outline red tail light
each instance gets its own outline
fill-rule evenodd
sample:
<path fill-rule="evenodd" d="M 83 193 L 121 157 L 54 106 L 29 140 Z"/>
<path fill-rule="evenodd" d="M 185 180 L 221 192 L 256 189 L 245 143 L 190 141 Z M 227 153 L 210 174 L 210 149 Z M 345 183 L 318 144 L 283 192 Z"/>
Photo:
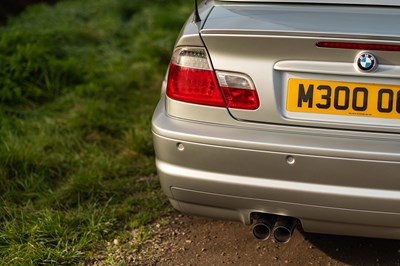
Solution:
<path fill-rule="evenodd" d="M 207 54 L 204 48 L 187 47 L 177 49 L 174 53 L 170 66 L 167 87 L 167 96 L 175 100 L 192 103 L 220 107 L 227 107 L 241 109 L 253 110 L 258 108 L 259 104 L 257 93 L 250 78 L 242 74 L 222 72 L 218 72 L 218 82 L 212 67 Z"/>
<path fill-rule="evenodd" d="M 393 51 L 398 52 L 400 51 L 400 47 L 399 45 L 395 45 L 375 44 L 355 43 L 335 42 L 318 42 L 316 45 L 317 47 L 326 48 L 349 49 L 358 50 L 368 50 L 389 51 Z"/>
<path fill-rule="evenodd" d="M 224 97 L 228 107 L 233 108 L 239 109 L 254 110 L 258 108 L 259 104 L 258 95 L 254 85 L 250 78 L 243 74 L 223 72 L 217 71 L 218 80 L 224 95 Z"/>
<path fill-rule="evenodd" d="M 167 95 L 171 98 L 180 101 L 199 104 L 222 107 L 226 106 L 225 102 L 220 91 L 214 72 L 212 70 L 211 65 L 208 59 L 205 49 L 201 48 L 182 48 L 175 51 L 170 66 L 168 78 Z"/>

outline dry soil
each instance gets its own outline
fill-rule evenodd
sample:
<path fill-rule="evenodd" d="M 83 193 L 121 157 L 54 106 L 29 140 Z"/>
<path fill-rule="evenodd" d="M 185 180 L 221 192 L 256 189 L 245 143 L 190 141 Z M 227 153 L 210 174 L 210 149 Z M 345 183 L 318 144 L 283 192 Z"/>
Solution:
<path fill-rule="evenodd" d="M 288 244 L 282 245 L 275 243 L 270 239 L 263 241 L 256 240 L 252 235 L 251 228 L 237 222 L 221 221 L 200 217 L 182 215 L 178 213 L 173 213 L 166 217 L 167 222 L 154 224 L 153 227 L 157 236 L 155 240 L 147 242 L 141 250 L 140 258 L 140 264 L 145 265 L 223 265 L 227 264 L 236 265 L 400 265 L 400 241 L 314 234 L 304 233 L 297 229 L 294 233 L 293 237 Z"/>

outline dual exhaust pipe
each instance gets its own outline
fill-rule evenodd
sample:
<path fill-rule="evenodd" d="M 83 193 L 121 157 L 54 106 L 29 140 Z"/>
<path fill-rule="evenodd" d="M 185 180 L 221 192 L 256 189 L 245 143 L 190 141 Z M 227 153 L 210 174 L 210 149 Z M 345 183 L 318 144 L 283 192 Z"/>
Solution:
<path fill-rule="evenodd" d="M 257 216 L 255 225 L 253 227 L 253 234 L 257 239 L 262 240 L 266 240 L 272 235 L 277 243 L 284 244 L 289 242 L 293 234 L 293 232 L 298 223 L 297 219 L 290 217 L 279 216 L 264 214 Z"/>

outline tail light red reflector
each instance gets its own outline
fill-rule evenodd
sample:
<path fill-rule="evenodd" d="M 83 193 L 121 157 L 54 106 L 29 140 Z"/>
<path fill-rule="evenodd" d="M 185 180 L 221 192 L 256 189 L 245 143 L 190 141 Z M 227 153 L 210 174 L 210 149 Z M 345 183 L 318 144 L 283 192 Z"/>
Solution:
<path fill-rule="evenodd" d="M 221 87 L 224 97 L 228 107 L 231 108 L 251 110 L 256 110 L 259 106 L 258 94 L 253 83 L 249 77 L 245 75 L 237 73 L 223 72 L 217 71 L 217 75 L 219 83 Z"/>
<path fill-rule="evenodd" d="M 167 95 L 172 99 L 185 102 L 220 107 L 225 107 L 226 105 L 218 85 L 214 72 L 208 59 L 208 57 L 204 48 L 186 47 L 188 48 L 180 48 L 175 51 L 170 66 L 167 87 Z"/>
<path fill-rule="evenodd" d="M 318 42 L 316 45 L 317 47 L 326 48 L 349 49 L 358 50 L 369 50 L 388 51 L 400 51 L 400 46 L 398 45 L 373 44 L 353 43 L 339 42 Z"/>
<path fill-rule="evenodd" d="M 189 47 L 185 47 L 175 50 L 170 66 L 167 85 L 167 96 L 172 99 L 189 103 L 220 107 L 226 107 L 239 109 L 254 110 L 259 107 L 259 103 L 258 96 L 252 81 L 248 76 L 239 73 L 223 72 L 217 72 L 218 80 L 212 67 L 205 48 Z"/>

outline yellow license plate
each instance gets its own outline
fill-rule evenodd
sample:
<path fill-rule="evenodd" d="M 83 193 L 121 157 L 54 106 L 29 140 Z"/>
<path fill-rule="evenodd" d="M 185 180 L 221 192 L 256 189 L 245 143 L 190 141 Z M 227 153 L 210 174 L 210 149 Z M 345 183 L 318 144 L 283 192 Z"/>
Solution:
<path fill-rule="evenodd" d="M 338 82 L 317 80 L 289 79 L 288 86 L 287 102 L 286 109 L 292 112 L 301 112 L 327 114 L 355 116 L 386 118 L 400 118 L 400 86 L 394 85 L 371 84 L 344 82 Z"/>

